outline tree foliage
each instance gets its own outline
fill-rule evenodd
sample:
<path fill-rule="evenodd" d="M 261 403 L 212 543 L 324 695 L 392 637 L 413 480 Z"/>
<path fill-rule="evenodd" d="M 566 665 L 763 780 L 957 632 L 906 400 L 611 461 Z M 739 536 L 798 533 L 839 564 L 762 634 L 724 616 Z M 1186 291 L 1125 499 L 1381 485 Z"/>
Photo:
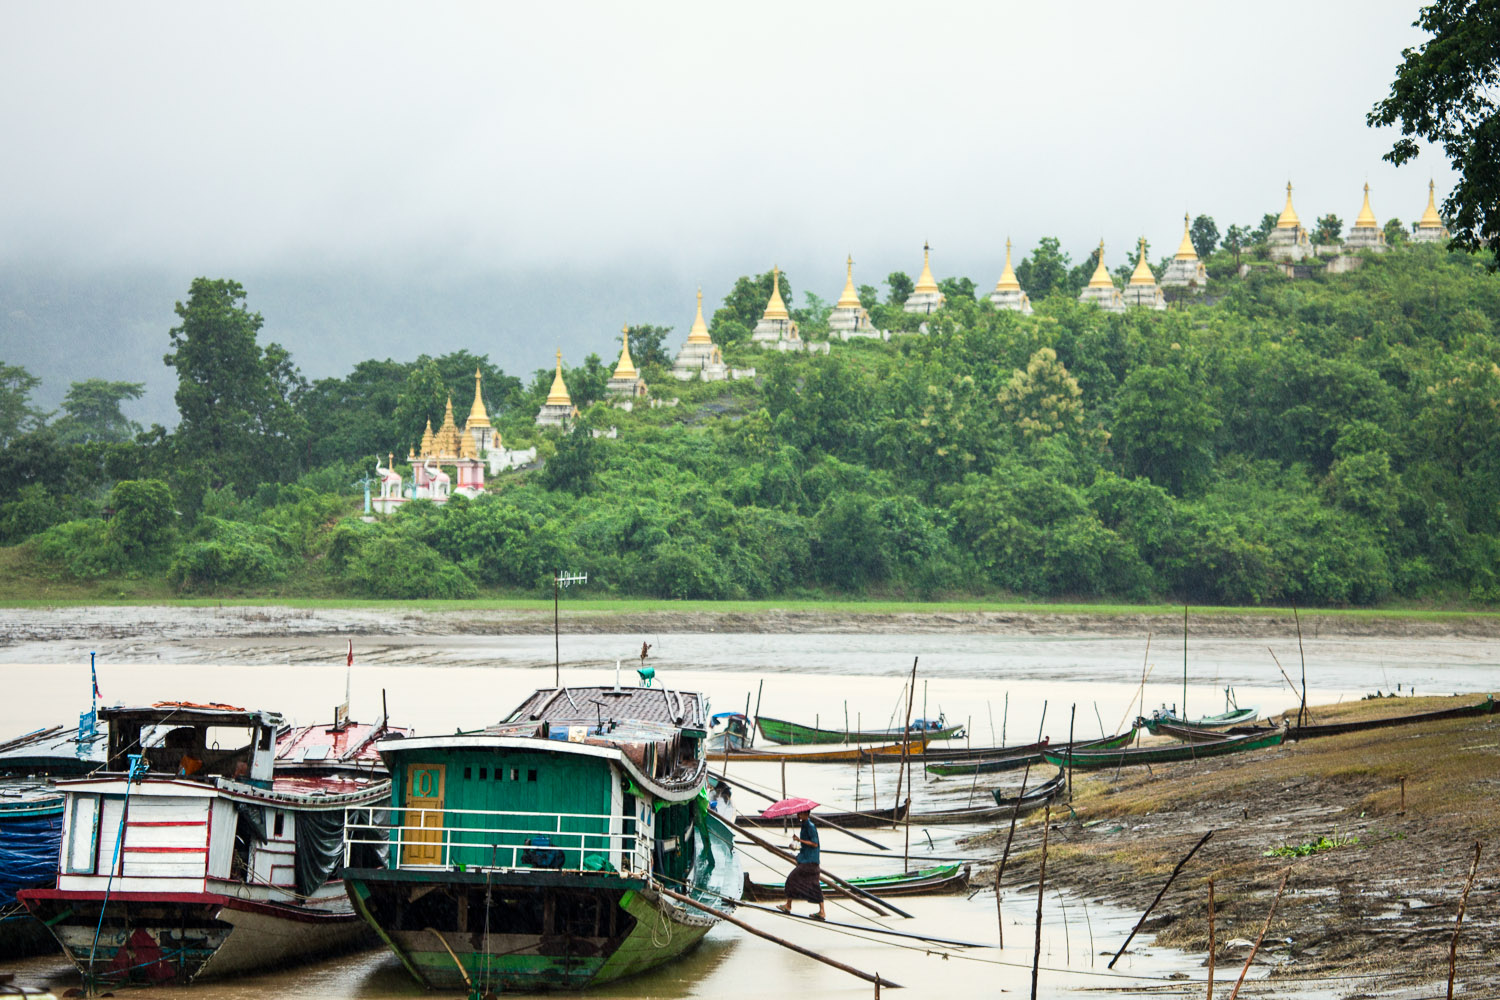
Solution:
<path fill-rule="evenodd" d="M 1398 166 L 1415 159 L 1421 150 L 1418 139 L 1439 144 L 1458 173 L 1458 183 L 1443 201 L 1443 213 L 1452 234 L 1452 246 L 1471 251 L 1488 248 L 1492 269 L 1500 258 L 1500 108 L 1494 94 L 1500 75 L 1500 0 L 1438 0 L 1421 9 L 1414 26 L 1431 35 L 1421 46 L 1404 49 L 1388 96 L 1376 104 L 1366 118 L 1371 126 L 1398 126 L 1402 134 L 1383 158 Z"/>

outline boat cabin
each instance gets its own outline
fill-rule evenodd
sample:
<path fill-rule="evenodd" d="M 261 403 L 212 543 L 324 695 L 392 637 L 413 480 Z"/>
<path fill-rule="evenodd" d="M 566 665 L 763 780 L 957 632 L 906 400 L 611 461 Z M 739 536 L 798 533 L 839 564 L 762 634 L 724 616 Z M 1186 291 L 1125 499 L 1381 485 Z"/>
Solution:
<path fill-rule="evenodd" d="M 270 786 L 276 754 L 276 734 L 283 718 L 277 713 L 217 705 L 165 702 L 146 707 L 101 709 L 98 717 L 108 725 L 107 755 L 103 771 L 122 774 L 131 771 L 131 756 L 140 755 L 147 774 L 176 776 L 205 782 L 219 776 L 263 787 Z"/>
<path fill-rule="evenodd" d="M 643 875 L 654 870 L 681 880 L 691 869 L 700 841 L 693 828 L 706 804 L 699 802 L 705 772 L 706 706 L 700 695 L 661 688 L 562 688 L 538 690 L 499 724 L 474 732 L 382 742 L 378 746 L 392 777 L 391 868 L 595 872 Z M 386 830 L 373 828 L 366 835 L 386 836 Z"/>

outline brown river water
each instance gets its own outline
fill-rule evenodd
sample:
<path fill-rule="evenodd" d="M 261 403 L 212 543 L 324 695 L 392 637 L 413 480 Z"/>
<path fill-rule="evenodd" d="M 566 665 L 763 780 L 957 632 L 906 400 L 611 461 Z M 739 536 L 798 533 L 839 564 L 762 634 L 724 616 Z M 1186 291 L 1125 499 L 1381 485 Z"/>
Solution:
<path fill-rule="evenodd" d="M 710 694 L 715 712 L 759 707 L 767 715 L 830 726 L 898 724 L 904 677 L 919 658 L 915 712 L 969 724 L 975 744 L 1030 742 L 1041 728 L 1056 742 L 1067 738 L 1070 721 L 1079 739 L 1116 731 L 1137 713 L 1143 668 L 1146 708 L 1183 701 L 1182 637 L 1143 639 L 1108 636 L 1014 636 L 957 632 L 934 634 L 755 634 L 563 635 L 562 679 L 577 685 L 614 683 L 617 659 L 629 685 L 642 641 L 650 642 L 659 683 Z M 278 710 L 297 723 L 324 721 L 344 695 L 346 636 L 354 639 L 356 665 L 347 675 L 356 719 L 378 717 L 383 693 L 393 722 L 427 734 L 499 720 L 533 689 L 553 684 L 554 648 L 551 635 L 385 635 L 377 622 L 352 614 L 342 634 L 300 634 L 296 627 L 266 629 L 266 634 L 119 634 L 103 639 L 60 619 L 42 629 L 17 627 L 0 651 L 0 738 L 76 717 L 89 701 L 88 651 L 98 650 L 102 703 L 207 700 Z M 745 920 L 906 987 L 897 996 L 946 997 L 1029 992 L 1037 897 L 1034 885 L 1008 887 L 1003 902 L 1006 948 L 998 948 L 995 891 L 900 901 L 915 919 L 867 919 L 863 910 L 830 902 L 830 919 L 974 942 L 984 947 L 957 948 L 870 936 L 746 909 Z M 1048 887 L 1044 896 L 1039 995 L 1046 997 L 1136 993 L 1202 995 L 1205 956 L 1157 947 L 1143 934 L 1111 973 L 1104 967 L 1139 915 Z M 1486 690 L 1493 685 L 1500 643 L 1479 638 L 1310 638 L 1305 645 L 1310 703 L 1326 703 L 1400 686 L 1425 694 Z M 723 924 L 693 954 L 654 972 L 588 994 L 631 998 L 870 996 L 869 985 Z M 1295 638 L 1190 639 L 1187 702 L 1191 714 L 1223 710 L 1228 686 L 1238 704 L 1275 713 L 1297 702 L 1266 647 L 1296 679 L 1302 667 Z M 269 997 L 380 1000 L 423 995 L 390 954 L 376 950 L 227 982 L 141 992 L 213 1000 Z M 871 768 L 807 764 L 787 767 L 786 790 L 840 808 L 871 807 Z M 824 855 L 825 866 L 848 876 L 900 869 L 903 831 L 872 832 L 890 851 L 876 852 L 829 829 L 824 849 L 886 853 L 884 857 Z M 963 806 L 1020 777 L 925 779 L 917 768 L 913 808 Z M 959 841 L 976 828 L 913 826 L 910 863 L 967 855 Z M 26 983 L 66 989 L 78 978 L 59 957 L 5 961 Z M 781 795 L 782 769 L 776 764 L 730 762 L 730 775 Z M 1285 983 L 1275 996 L 1342 996 L 1351 984 Z M 883 764 L 874 776 L 876 805 L 889 805 L 897 769 Z M 741 861 L 754 876 L 775 877 L 748 854 Z M 1225 996 L 1239 969 L 1219 969 Z M 1270 996 L 1269 988 L 1247 983 L 1247 992 Z"/>

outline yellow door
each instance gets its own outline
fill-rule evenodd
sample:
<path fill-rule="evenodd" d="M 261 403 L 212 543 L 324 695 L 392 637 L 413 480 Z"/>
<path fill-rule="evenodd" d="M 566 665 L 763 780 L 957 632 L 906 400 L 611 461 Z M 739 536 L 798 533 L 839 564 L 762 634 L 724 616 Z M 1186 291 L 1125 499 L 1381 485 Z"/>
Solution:
<path fill-rule="evenodd" d="M 445 765 L 411 764 L 408 768 L 406 778 L 406 794 L 403 839 L 405 843 L 401 863 L 407 865 L 441 865 L 443 861 L 444 791 Z"/>

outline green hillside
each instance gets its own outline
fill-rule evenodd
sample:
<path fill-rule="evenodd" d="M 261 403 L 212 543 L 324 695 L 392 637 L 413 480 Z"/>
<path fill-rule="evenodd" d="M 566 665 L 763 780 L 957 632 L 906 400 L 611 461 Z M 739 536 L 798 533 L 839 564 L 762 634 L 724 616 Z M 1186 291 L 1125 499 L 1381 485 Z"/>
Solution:
<path fill-rule="evenodd" d="M 757 368 L 754 380 L 683 384 L 668 374 L 685 332 L 638 326 L 631 347 L 653 397 L 676 404 L 623 411 L 600 402 L 619 342 L 564 373 L 583 417 L 565 436 L 532 426 L 553 371 L 507 377 L 471 344 L 439 358 L 359 362 L 347 377 L 306 384 L 232 287 L 196 282 L 171 347 L 181 381 L 178 429 L 124 433 L 74 412 L 44 421 L 13 387 L 0 420 L 0 558 L 8 601 L 45 593 L 418 598 L 549 594 L 554 569 L 589 573 L 588 595 L 702 599 L 1023 597 L 1257 605 L 1494 604 L 1500 595 L 1500 283 L 1480 259 L 1420 245 L 1369 258 L 1353 273 L 1292 279 L 1259 265 L 1241 280 L 1222 252 L 1210 260 L 1210 300 L 1178 300 L 1170 311 L 1111 314 L 1077 303 L 1065 271 L 1029 318 L 965 297 L 973 283 L 945 281 L 948 303 L 921 332 L 833 345 L 828 355 L 762 353 L 743 344 L 763 276 L 747 278 L 709 325 L 732 366 Z M 509 448 L 539 446 L 542 466 L 495 476 L 481 499 L 408 503 L 397 516 L 362 522 L 360 486 L 376 454 L 406 453 L 451 395 L 457 415 L 468 414 L 477 366 L 492 420 Z M 864 289 L 878 326 L 910 331 L 917 320 Z M 811 296 L 795 315 L 809 339 L 826 330 L 827 306 Z M 1039 282 L 1043 261 L 1026 260 L 1021 281 Z M 211 352 L 192 331 L 219 330 Z"/>

